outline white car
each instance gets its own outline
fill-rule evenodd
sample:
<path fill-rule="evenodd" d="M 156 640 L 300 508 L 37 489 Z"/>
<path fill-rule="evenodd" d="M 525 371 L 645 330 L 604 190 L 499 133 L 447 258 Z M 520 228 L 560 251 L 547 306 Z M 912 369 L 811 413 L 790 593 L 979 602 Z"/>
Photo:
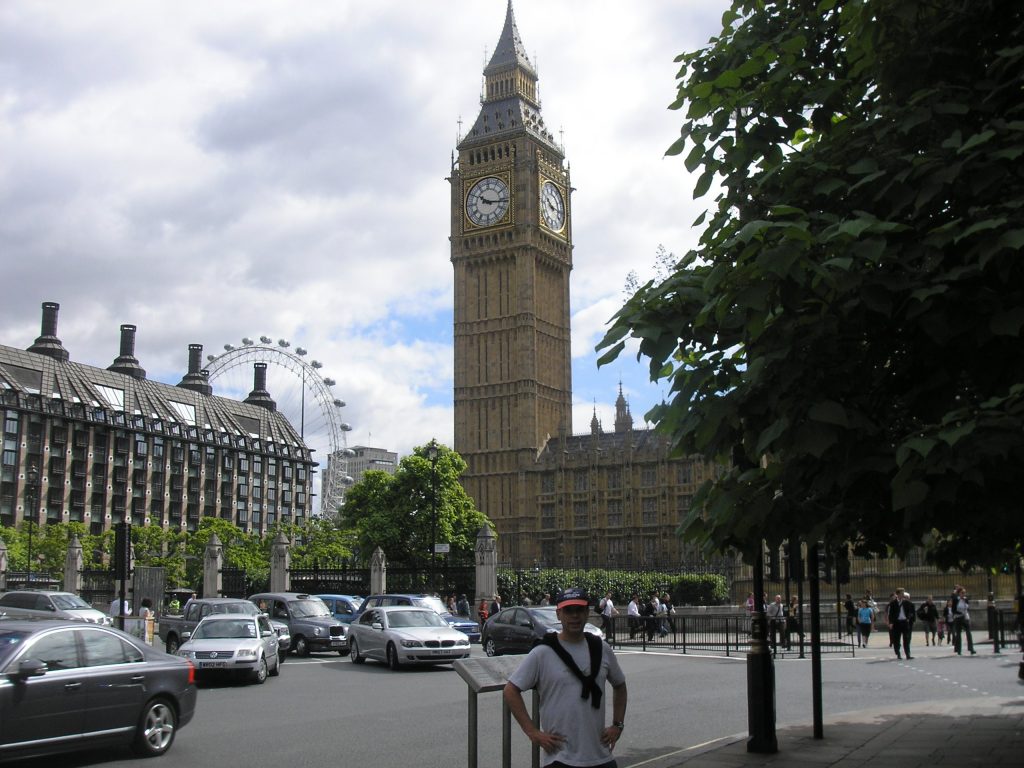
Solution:
<path fill-rule="evenodd" d="M 280 670 L 280 655 L 278 638 L 266 615 L 212 614 L 201 620 L 189 637 L 178 649 L 178 655 L 190 660 L 198 673 L 230 673 L 241 674 L 262 685 L 268 675 L 277 676 Z"/>
<path fill-rule="evenodd" d="M 447 664 L 470 656 L 470 640 L 464 633 L 454 629 L 434 611 L 427 608 L 400 606 L 383 606 L 367 609 L 350 626 L 349 639 L 350 657 L 353 663 L 361 664 L 368 658 L 387 663 L 393 671 L 407 665 Z"/>

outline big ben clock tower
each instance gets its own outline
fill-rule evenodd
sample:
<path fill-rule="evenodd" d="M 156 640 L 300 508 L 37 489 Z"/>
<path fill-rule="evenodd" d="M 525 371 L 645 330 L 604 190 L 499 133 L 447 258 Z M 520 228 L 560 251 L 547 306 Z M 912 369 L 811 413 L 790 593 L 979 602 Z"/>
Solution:
<path fill-rule="evenodd" d="M 454 447 L 469 464 L 462 480 L 467 492 L 498 529 L 501 557 L 519 559 L 519 534 L 535 528 L 524 518 L 537 514 L 525 472 L 549 437 L 571 432 L 571 382 L 569 281 L 572 262 L 570 178 L 563 154 L 541 117 L 536 73 L 519 36 L 510 0 L 501 36 L 485 70 L 480 114 L 457 148 L 458 156 L 451 173 L 451 258 L 454 269 Z"/>

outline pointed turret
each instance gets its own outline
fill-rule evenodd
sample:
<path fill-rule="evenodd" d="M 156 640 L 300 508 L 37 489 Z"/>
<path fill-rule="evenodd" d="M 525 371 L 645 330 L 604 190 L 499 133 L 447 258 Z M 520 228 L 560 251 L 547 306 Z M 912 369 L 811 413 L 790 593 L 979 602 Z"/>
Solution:
<path fill-rule="evenodd" d="M 633 421 L 628 404 L 623 394 L 621 380 L 619 386 L 619 393 L 616 402 L 615 433 L 630 432 L 633 428 Z"/>
<path fill-rule="evenodd" d="M 561 152 L 540 113 L 540 101 L 537 89 L 537 73 L 527 54 L 516 25 L 512 4 L 509 0 L 504 26 L 493 54 L 484 71 L 484 90 L 481 101 L 482 108 L 472 128 L 459 145 L 460 149 L 497 138 L 503 133 L 525 129 L 561 157 Z"/>

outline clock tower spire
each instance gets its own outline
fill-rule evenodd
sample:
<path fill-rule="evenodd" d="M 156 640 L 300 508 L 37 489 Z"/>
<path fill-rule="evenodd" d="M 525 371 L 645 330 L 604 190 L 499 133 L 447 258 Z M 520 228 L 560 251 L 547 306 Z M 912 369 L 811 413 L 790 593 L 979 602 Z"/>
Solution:
<path fill-rule="evenodd" d="M 469 465 L 462 479 L 469 495 L 497 527 L 502 557 L 514 557 L 515 533 L 531 529 L 521 517 L 534 508 L 524 473 L 550 437 L 572 432 L 569 279 L 572 263 L 571 218 L 571 184 L 562 149 L 544 123 L 537 88 L 537 74 L 521 40 L 510 0 L 497 46 L 483 72 L 484 82 L 480 113 L 459 144 L 451 175 L 451 258 L 454 270 L 454 446 Z"/>

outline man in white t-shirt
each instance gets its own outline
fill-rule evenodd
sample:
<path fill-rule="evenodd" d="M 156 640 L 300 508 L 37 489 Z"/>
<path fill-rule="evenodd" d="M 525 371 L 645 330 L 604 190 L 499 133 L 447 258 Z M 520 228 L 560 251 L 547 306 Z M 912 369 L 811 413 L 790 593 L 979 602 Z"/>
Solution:
<path fill-rule="evenodd" d="M 541 764 L 553 768 L 617 768 L 612 752 L 624 729 L 627 693 L 624 675 L 610 646 L 593 635 L 589 640 L 584 630 L 589 611 L 589 599 L 584 589 L 572 588 L 561 591 L 557 599 L 557 615 L 562 625 L 560 633 L 550 633 L 526 657 L 507 682 L 502 695 L 511 713 L 531 742 L 541 748 Z M 534 724 L 523 700 L 522 691 L 536 688 L 540 698 L 540 728 Z M 605 726 L 606 702 L 604 696 L 606 680 L 612 687 L 612 724 Z"/>

